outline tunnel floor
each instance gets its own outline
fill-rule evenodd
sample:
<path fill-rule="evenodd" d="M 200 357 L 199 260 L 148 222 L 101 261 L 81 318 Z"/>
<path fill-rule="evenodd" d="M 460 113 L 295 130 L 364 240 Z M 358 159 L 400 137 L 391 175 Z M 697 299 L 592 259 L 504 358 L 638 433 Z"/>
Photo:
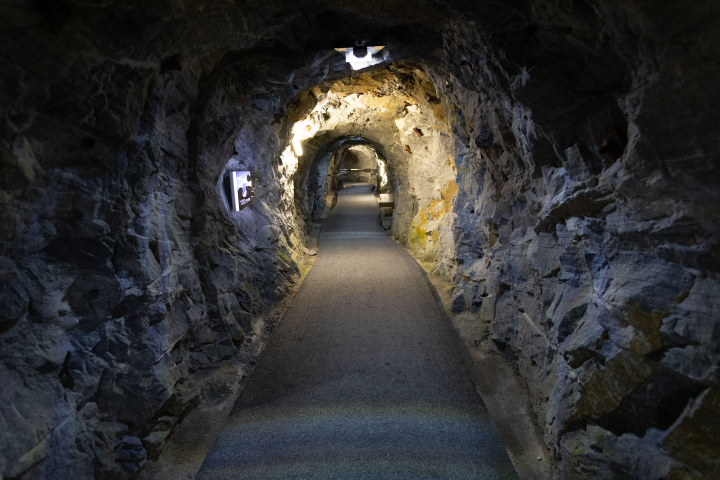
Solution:
<path fill-rule="evenodd" d="M 296 479 L 501 479 L 517 477 L 497 431 L 470 380 L 455 345 L 454 334 L 437 305 L 416 261 L 385 233 L 379 223 L 379 211 L 369 184 L 351 184 L 339 192 L 338 202 L 323 226 L 318 257 L 267 347 L 196 478 Z"/>

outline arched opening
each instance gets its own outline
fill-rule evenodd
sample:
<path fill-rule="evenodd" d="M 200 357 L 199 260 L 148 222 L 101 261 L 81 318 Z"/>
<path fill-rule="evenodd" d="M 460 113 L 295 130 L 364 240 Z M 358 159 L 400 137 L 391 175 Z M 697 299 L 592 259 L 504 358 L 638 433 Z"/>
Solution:
<path fill-rule="evenodd" d="M 288 175 L 287 166 L 294 166 L 292 172 L 296 212 L 295 221 L 301 231 L 310 231 L 313 227 L 306 223 L 318 221 L 333 201 L 337 186 L 333 168 L 338 168 L 349 148 L 363 144 L 375 150 L 378 173 L 376 177 L 376 193 L 391 196 L 395 209 L 386 208 L 383 222 L 395 238 L 429 263 L 439 263 L 440 245 L 450 228 L 449 207 L 455 192 L 456 168 L 448 116 L 438 99 L 434 85 L 420 65 L 398 63 L 377 70 L 346 78 L 301 92 L 287 110 L 285 127 L 291 136 L 280 158 Z"/>
<path fill-rule="evenodd" d="M 462 339 L 461 348 L 483 369 L 479 389 L 512 392 L 516 403 L 486 395 L 487 410 L 515 412 L 501 430 L 518 438 L 535 433 L 540 453 L 517 457 L 531 472 L 546 464 L 562 478 L 715 478 L 720 467 L 717 431 L 720 273 L 717 115 L 720 38 L 714 28 L 720 5 L 712 0 L 652 2 L 521 0 L 513 1 L 214 2 L 191 0 L 184 2 L 17 2 L 3 11 L 0 140 L 0 379 L 0 478 L 138 478 L 181 437 L 198 446 L 218 433 L 221 400 L 239 392 L 288 302 L 317 256 L 315 235 L 334 198 L 333 169 L 351 149 L 373 148 L 386 167 L 395 207 L 382 224 L 427 271 Z M 256 172 L 259 183 L 253 202 L 241 211 L 232 210 L 223 182 L 228 171 Z M 366 47 L 385 46 L 365 64 L 355 63 Z"/>
<path fill-rule="evenodd" d="M 378 183 L 377 179 L 378 163 L 374 150 L 366 147 L 350 147 L 344 151 L 337 166 L 337 172 L 343 176 L 342 182 L 374 183 Z"/>

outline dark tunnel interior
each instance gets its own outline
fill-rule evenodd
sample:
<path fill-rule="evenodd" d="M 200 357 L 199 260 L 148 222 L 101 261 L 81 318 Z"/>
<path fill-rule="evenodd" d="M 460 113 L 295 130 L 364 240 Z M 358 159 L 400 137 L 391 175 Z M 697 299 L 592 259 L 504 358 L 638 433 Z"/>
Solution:
<path fill-rule="evenodd" d="M 576 0 L 259 1 L 255 0 L 17 0 L 0 6 L 0 479 L 124 479 L 193 477 L 318 254 L 318 236 L 346 183 L 372 183 L 382 229 L 422 266 L 444 311 L 485 406 L 496 425 L 519 478 L 606 479 L 720 479 L 720 65 L 720 3 L 714 1 Z M 232 198 L 234 172 L 248 172 L 251 201 L 236 211 Z"/>

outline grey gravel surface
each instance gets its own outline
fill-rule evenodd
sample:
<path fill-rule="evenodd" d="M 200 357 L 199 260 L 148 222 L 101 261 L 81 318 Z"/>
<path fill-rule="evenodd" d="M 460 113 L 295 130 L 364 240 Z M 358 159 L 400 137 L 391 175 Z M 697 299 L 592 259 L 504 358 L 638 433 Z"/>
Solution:
<path fill-rule="evenodd" d="M 439 309 L 416 261 L 382 231 L 379 221 L 379 209 L 368 184 L 353 184 L 340 191 L 338 202 L 322 229 L 318 258 L 282 320 L 196 479 L 499 479 L 518 478 L 497 432 L 470 380 L 455 345 L 454 334 Z"/>

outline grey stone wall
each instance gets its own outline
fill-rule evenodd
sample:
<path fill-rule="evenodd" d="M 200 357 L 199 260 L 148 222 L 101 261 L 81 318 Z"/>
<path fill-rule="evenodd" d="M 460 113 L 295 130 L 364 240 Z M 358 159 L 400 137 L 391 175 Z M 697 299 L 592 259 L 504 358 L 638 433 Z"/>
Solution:
<path fill-rule="evenodd" d="M 367 134 L 393 168 L 397 204 L 392 234 L 416 256 L 455 283 L 454 311 L 476 314 L 481 342 L 491 342 L 511 360 L 528 387 L 537 418 L 563 478 L 713 478 L 718 476 L 719 357 L 718 143 L 718 7 L 714 2 L 576 1 L 459 2 L 210 2 L 17 2 L 0 7 L 0 216 L 0 475 L 7 478 L 127 478 L 157 455 L 173 429 L 194 406 L 220 398 L 250 367 L 269 328 L 267 313 L 296 285 L 307 259 L 303 188 L 315 151 L 356 128 L 347 126 L 308 141 L 310 157 L 283 163 L 294 125 L 314 108 L 325 87 L 354 74 L 331 47 L 346 46 L 362 31 L 387 45 L 402 87 L 413 85 L 417 109 L 385 119 L 404 136 L 391 141 L 378 130 Z M 221 179 L 228 166 L 261 171 L 264 182 L 253 205 L 235 214 L 228 210 Z M 422 120 L 432 127 L 422 137 L 412 132 Z"/>
<path fill-rule="evenodd" d="M 437 271 L 454 279 L 454 312 L 475 312 L 482 328 L 476 342 L 492 342 L 509 358 L 526 382 L 539 423 L 564 478 L 702 478 L 718 476 L 718 333 L 718 169 L 717 121 L 703 105 L 718 105 L 718 92 L 713 86 L 718 71 L 707 64 L 716 35 L 693 27 L 700 11 L 716 16 L 716 9 L 703 4 L 677 17 L 678 11 L 597 2 L 590 8 L 567 4 L 532 11 L 524 40 L 519 34 L 495 39 L 475 37 L 471 24 L 447 29 L 443 62 L 431 72 L 452 120 L 459 188 L 453 204 L 455 249 L 438 258 Z M 552 29 L 565 28 L 559 39 Z"/>
<path fill-rule="evenodd" d="M 297 282 L 305 261 L 304 235 L 295 236 L 293 196 L 276 153 L 282 130 L 268 128 L 273 120 L 273 103 L 264 105 L 260 114 L 250 104 L 265 101 L 239 92 L 227 60 L 215 48 L 212 22 L 205 18 L 201 35 L 166 47 L 152 41 L 154 34 L 173 36 L 173 20 L 192 22 L 179 12 L 143 25 L 136 11 L 115 6 L 111 23 L 104 10 L 80 9 L 67 6 L 68 26 L 62 12 L 16 9 L 11 12 L 21 30 L 3 29 L 2 143 L 0 286 L 0 478 L 127 478 L 158 454 L 167 436 L 192 407 L 225 395 L 255 361 L 243 352 L 267 335 L 266 315 Z M 244 168 L 263 172 L 264 186 L 252 205 L 241 212 L 230 213 L 222 187 L 222 175 L 232 157 Z M 185 48 L 195 40 L 205 45 L 191 57 L 176 57 L 168 48 Z M 287 97 L 264 91 L 277 105 L 290 103 L 292 85 Z"/>

